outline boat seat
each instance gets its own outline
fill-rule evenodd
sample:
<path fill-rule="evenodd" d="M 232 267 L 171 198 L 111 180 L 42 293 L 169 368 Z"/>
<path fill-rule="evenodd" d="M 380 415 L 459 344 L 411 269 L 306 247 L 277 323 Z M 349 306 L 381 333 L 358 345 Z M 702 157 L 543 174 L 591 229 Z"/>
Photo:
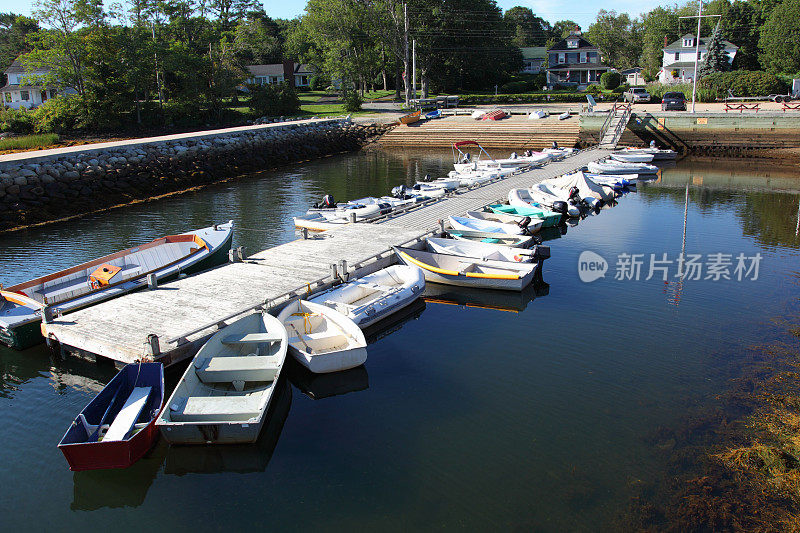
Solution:
<path fill-rule="evenodd" d="M 245 356 L 221 356 L 198 359 L 195 363 L 195 372 L 199 379 L 205 383 L 231 383 L 235 381 L 242 382 L 263 382 L 273 381 L 281 367 L 281 361 L 279 357 L 249 355 Z"/>
<path fill-rule="evenodd" d="M 124 440 L 127 434 L 133 429 L 135 424 L 146 404 L 152 388 L 150 387 L 135 387 L 111 425 L 103 438 L 103 442 Z"/>
<path fill-rule="evenodd" d="M 260 407 L 261 395 L 253 396 L 197 396 L 178 398 L 169 405 L 170 420 L 174 422 L 212 422 L 245 421 L 256 418 L 260 415 Z"/>
<path fill-rule="evenodd" d="M 245 333 L 229 335 L 222 339 L 222 344 L 230 345 L 233 344 L 250 344 L 279 342 L 282 340 L 282 336 L 267 332 L 265 333 Z"/>

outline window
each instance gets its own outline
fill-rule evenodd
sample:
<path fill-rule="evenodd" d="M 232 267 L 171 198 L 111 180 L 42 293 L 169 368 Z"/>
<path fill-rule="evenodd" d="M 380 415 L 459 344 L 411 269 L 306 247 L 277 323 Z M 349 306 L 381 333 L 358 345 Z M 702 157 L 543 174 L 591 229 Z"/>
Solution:
<path fill-rule="evenodd" d="M 674 60 L 677 61 L 678 61 L 680 56 L 679 52 L 675 52 L 674 55 Z"/>
<path fill-rule="evenodd" d="M 567 42 L 567 47 L 572 49 L 573 48 L 578 48 L 578 40 L 576 39 L 569 39 Z"/>
<path fill-rule="evenodd" d="M 41 90 L 41 101 L 44 102 L 47 100 L 47 91 L 45 90 Z"/>
<path fill-rule="evenodd" d="M 24 101 L 29 101 L 29 91 L 21 91 L 21 100 Z"/>
<path fill-rule="evenodd" d="M 587 61 L 587 52 L 580 52 L 579 56 L 579 62 L 582 63 L 586 63 Z"/>
<path fill-rule="evenodd" d="M 301 87 L 309 86 L 308 85 L 308 76 L 306 75 L 295 75 L 295 85 Z"/>
<path fill-rule="evenodd" d="M 564 64 L 566 61 L 566 54 L 562 53 L 559 53 L 558 56 L 558 63 L 560 64 Z"/>

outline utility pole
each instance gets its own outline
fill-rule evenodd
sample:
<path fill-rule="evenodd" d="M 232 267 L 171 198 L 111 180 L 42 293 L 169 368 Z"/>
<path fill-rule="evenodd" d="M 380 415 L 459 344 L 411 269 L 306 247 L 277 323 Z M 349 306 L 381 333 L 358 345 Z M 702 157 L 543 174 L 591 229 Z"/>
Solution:
<path fill-rule="evenodd" d="M 154 60 L 156 80 L 157 88 L 158 92 L 159 106 L 160 109 L 163 113 L 163 98 L 161 82 L 159 74 L 157 46 L 155 30 L 155 22 L 151 26 L 153 40 L 154 46 Z"/>
<path fill-rule="evenodd" d="M 695 37 L 696 43 L 694 72 L 692 88 L 692 105 L 691 112 L 695 114 L 696 91 L 698 72 L 698 68 L 700 52 L 699 51 L 700 41 L 701 23 L 703 18 L 714 17 L 721 17 L 721 15 L 702 15 L 702 0 L 699 0 L 698 15 L 694 16 L 687 16 L 679 17 L 679 19 L 692 18 L 698 18 L 697 33 Z"/>
<path fill-rule="evenodd" d="M 412 98 L 417 99 L 416 82 L 416 42 L 415 38 L 412 42 L 412 60 L 413 64 L 412 71 Z"/>
<path fill-rule="evenodd" d="M 405 50 L 404 65 L 404 75 L 405 103 L 407 108 L 409 106 L 410 94 L 410 89 L 408 81 L 408 69 L 410 61 L 409 52 L 409 21 L 408 17 L 407 4 L 403 3 L 404 17 L 404 46 Z"/>

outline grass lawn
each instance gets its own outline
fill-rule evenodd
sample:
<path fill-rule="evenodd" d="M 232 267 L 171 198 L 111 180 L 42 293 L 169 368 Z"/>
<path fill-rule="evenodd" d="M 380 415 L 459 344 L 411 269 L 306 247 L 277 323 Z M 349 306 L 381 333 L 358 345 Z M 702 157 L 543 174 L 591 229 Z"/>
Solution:
<path fill-rule="evenodd" d="M 306 104 L 301 106 L 301 110 L 304 114 L 320 116 L 335 116 L 351 114 L 345 110 L 343 104 Z M 351 113 L 354 115 L 365 114 L 369 114 L 369 111 L 358 111 L 360 112 Z"/>
<path fill-rule="evenodd" d="M 49 134 L 29 135 L 0 139 L 0 150 L 30 150 L 48 147 L 58 143 L 60 139 L 58 134 Z"/>
<path fill-rule="evenodd" d="M 394 90 L 378 90 L 374 91 L 369 91 L 365 92 L 364 96 L 364 100 L 371 100 L 380 98 L 384 98 L 390 96 L 394 96 L 395 92 Z"/>

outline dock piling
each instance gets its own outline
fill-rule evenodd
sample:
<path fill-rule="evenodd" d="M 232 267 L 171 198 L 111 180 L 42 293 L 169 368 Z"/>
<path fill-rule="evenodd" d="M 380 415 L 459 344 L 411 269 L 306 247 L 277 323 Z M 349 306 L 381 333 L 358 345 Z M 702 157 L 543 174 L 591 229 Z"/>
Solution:
<path fill-rule="evenodd" d="M 151 273 L 147 275 L 147 281 L 148 289 L 150 290 L 154 290 L 158 288 L 158 282 L 157 277 L 155 273 Z"/>
<path fill-rule="evenodd" d="M 158 335 L 152 334 L 148 334 L 146 342 L 146 355 L 153 357 L 157 357 L 161 353 L 159 339 Z"/>

